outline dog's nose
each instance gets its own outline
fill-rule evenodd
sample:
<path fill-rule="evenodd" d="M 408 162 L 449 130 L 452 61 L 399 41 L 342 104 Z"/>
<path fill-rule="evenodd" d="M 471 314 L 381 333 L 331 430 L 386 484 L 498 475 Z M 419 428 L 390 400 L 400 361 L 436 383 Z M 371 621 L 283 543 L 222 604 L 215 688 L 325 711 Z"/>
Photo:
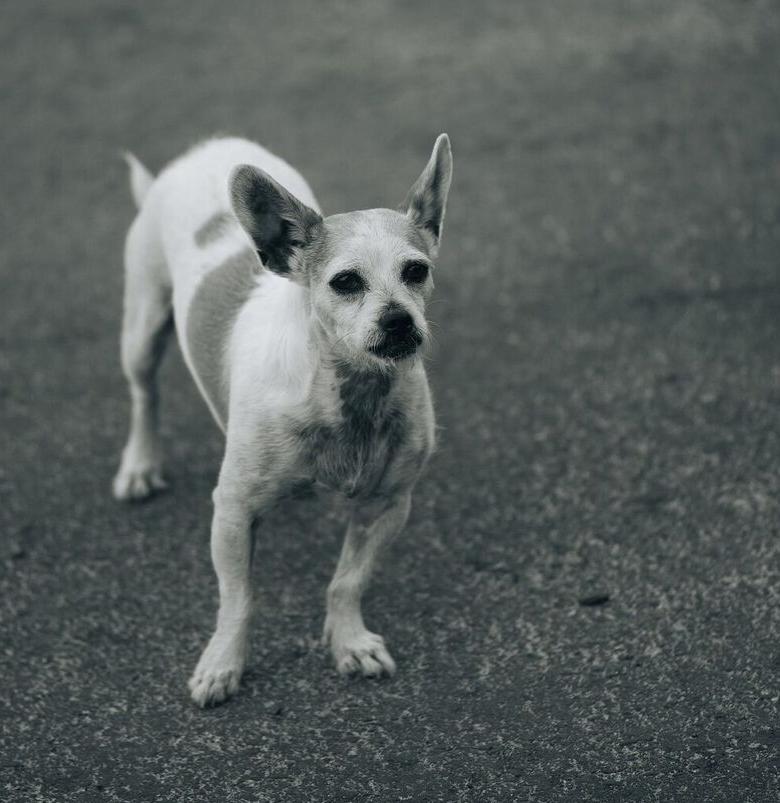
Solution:
<path fill-rule="evenodd" d="M 402 308 L 396 307 L 390 307 L 383 312 L 378 321 L 379 327 L 388 334 L 399 337 L 407 335 L 414 330 L 414 322 L 410 314 Z"/>

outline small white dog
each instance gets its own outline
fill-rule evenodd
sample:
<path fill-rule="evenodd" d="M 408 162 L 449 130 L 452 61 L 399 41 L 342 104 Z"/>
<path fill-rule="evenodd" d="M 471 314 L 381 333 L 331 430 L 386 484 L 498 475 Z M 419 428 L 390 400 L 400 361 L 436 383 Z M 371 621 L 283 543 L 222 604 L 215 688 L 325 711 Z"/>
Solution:
<path fill-rule="evenodd" d="M 164 487 L 157 427 L 158 401 L 156 374 L 174 320 L 184 358 L 227 442 L 215 494 L 210 546 L 219 586 L 220 603 L 215 632 L 200 659 L 189 684 L 194 701 L 202 706 L 221 702 L 237 691 L 247 655 L 247 637 L 252 605 L 250 574 L 255 527 L 279 500 L 307 487 L 325 489 L 346 500 L 350 521 L 337 569 L 328 589 L 324 635 L 341 674 L 391 675 L 396 667 L 381 637 L 365 629 L 360 601 L 382 545 L 406 523 L 411 490 L 434 443 L 434 415 L 421 353 L 430 336 L 423 309 L 433 286 L 431 273 L 441 234 L 453 166 L 449 140 L 444 133 L 437 139 L 431 158 L 399 211 L 375 209 L 322 217 L 311 189 L 295 169 L 256 144 L 236 138 L 207 141 L 168 166 L 156 179 L 129 154 L 132 190 L 140 210 L 128 233 L 125 252 L 126 280 L 121 352 L 132 403 L 130 433 L 112 489 L 119 500 L 139 500 Z"/>

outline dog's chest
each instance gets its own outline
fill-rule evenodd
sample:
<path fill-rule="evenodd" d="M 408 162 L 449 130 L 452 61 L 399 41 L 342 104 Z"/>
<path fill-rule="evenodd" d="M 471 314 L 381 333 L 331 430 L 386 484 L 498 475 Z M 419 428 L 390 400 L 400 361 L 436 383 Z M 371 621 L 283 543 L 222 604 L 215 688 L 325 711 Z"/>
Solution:
<path fill-rule="evenodd" d="M 338 378 L 338 413 L 332 420 L 302 427 L 300 436 L 306 463 L 313 475 L 314 482 L 352 498 L 368 496 L 381 490 L 398 450 L 403 446 L 406 429 L 406 416 L 392 387 L 393 381 L 389 375 L 374 373 L 347 374 L 343 370 Z"/>

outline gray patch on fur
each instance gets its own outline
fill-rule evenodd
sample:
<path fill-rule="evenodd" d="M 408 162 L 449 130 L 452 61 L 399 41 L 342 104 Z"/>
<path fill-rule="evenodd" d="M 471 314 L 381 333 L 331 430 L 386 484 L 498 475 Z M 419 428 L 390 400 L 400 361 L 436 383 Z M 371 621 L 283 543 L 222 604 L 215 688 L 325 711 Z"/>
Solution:
<path fill-rule="evenodd" d="M 194 235 L 195 242 L 198 247 L 203 248 L 221 238 L 237 221 L 231 214 L 225 211 L 219 211 L 206 220 L 197 230 Z"/>
<path fill-rule="evenodd" d="M 229 381 L 226 368 L 226 352 L 236 317 L 256 285 L 257 257 L 249 248 L 231 257 L 205 275 L 195 291 L 187 317 L 186 336 L 193 367 L 213 408 L 217 411 L 221 424 L 226 426 L 229 403 Z"/>
<path fill-rule="evenodd" d="M 376 371 L 355 371 L 344 364 L 337 366 L 336 374 L 341 383 L 339 388 L 342 420 L 334 425 L 312 425 L 301 427 L 298 433 L 309 464 L 315 466 L 315 480 L 335 490 L 340 490 L 349 498 L 360 498 L 375 495 L 405 437 L 406 421 L 403 411 L 390 402 L 389 395 L 395 378 L 391 373 Z"/>

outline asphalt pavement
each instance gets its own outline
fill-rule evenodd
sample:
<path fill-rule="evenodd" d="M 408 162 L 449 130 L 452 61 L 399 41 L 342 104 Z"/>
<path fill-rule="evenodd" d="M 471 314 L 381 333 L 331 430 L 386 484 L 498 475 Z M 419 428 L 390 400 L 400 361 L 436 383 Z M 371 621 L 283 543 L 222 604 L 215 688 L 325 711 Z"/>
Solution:
<path fill-rule="evenodd" d="M 9 803 L 97 801 L 252 803 L 430 802 L 771 803 L 780 799 L 780 86 L 780 7 L 768 0 L 444 2 L 280 3 L 165 0 L 155 3 L 7 2 L 0 17 L 1 187 L 0 258 L 0 799 Z M 325 587 L 335 565 L 344 527 L 337 514 L 312 498 L 277 510 L 260 535 L 254 574 L 258 604 L 249 667 L 236 699 L 211 711 L 192 706 L 185 683 L 214 623 L 217 590 L 207 547 L 211 500 L 222 440 L 174 349 L 163 367 L 163 431 L 171 489 L 145 505 L 119 505 L 109 495 L 129 412 L 118 359 L 123 237 L 134 213 L 120 150 L 129 148 L 154 170 L 206 135 L 229 133 L 255 138 L 302 170 L 327 213 L 400 203 L 442 130 L 451 136 L 456 167 L 430 314 L 438 342 L 429 362 L 441 442 L 418 487 L 408 528 L 393 546 L 365 601 L 367 624 L 385 635 L 399 668 L 396 678 L 380 682 L 341 680 L 320 645 Z"/>

